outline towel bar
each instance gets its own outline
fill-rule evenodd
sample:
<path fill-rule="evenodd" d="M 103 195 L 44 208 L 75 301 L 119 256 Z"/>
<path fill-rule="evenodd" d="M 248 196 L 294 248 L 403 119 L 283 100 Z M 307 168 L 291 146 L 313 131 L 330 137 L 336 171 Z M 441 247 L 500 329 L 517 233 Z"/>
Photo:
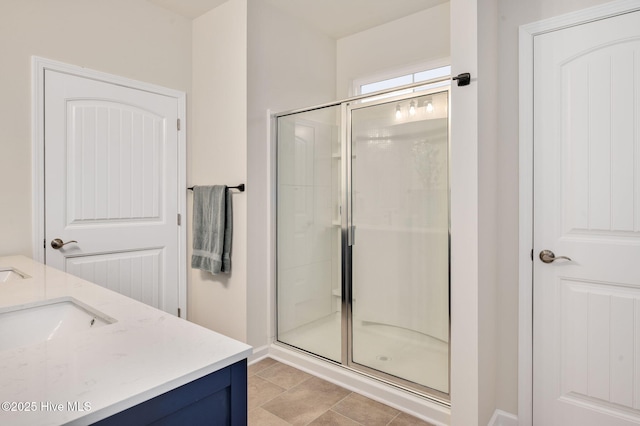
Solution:
<path fill-rule="evenodd" d="M 237 189 L 241 192 L 244 192 L 245 190 L 245 184 L 240 184 L 236 186 L 228 186 L 227 189 Z M 186 188 L 189 190 L 192 190 L 196 187 L 194 186 Z"/>

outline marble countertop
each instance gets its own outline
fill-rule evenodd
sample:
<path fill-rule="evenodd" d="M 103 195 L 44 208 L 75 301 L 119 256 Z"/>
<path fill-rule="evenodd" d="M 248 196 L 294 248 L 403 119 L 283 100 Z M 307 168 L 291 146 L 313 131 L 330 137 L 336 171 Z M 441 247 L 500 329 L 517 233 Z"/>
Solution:
<path fill-rule="evenodd" d="M 104 288 L 34 261 L 24 256 L 0 257 L 0 267 L 11 266 L 29 275 L 28 279 L 14 279 L 0 284 L 0 313 L 16 306 L 24 307 L 61 298 L 72 298 L 116 320 L 114 323 L 67 336 L 0 351 L 0 424 L 23 425 L 87 424 L 102 419 L 246 358 L 251 354 L 252 347 Z"/>

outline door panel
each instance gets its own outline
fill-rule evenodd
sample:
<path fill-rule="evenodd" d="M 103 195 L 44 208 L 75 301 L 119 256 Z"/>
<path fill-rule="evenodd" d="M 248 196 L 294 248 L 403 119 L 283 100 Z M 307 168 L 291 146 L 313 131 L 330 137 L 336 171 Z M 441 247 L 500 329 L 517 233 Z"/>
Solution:
<path fill-rule="evenodd" d="M 164 287 L 164 278 L 160 273 L 163 269 L 164 249 L 149 249 L 122 253 L 112 253 L 66 258 L 65 268 L 67 272 L 103 286 L 122 294 L 156 307 L 160 305 L 162 296 L 158 291 Z"/>
<path fill-rule="evenodd" d="M 640 230 L 639 177 L 633 174 L 637 166 L 634 162 L 637 139 L 634 123 L 636 122 L 638 102 L 637 90 L 633 85 L 640 69 L 640 59 L 637 55 L 640 43 L 637 39 L 622 42 L 613 46 L 606 46 L 579 56 L 562 65 L 562 85 L 564 140 L 566 144 L 563 168 L 567 196 L 563 201 L 563 209 L 567 214 L 565 220 L 565 232 L 596 234 L 604 237 Z"/>
<path fill-rule="evenodd" d="M 339 106 L 331 106 L 310 111 L 278 117 L 277 124 L 277 300 L 278 307 L 277 326 L 278 340 L 293 346 L 338 362 L 341 358 L 340 261 L 340 173 Z"/>
<path fill-rule="evenodd" d="M 634 373 L 634 350 L 640 342 L 639 332 L 634 329 L 640 301 L 640 294 L 624 286 L 616 285 L 603 286 L 602 283 L 563 279 L 559 283 L 561 301 L 559 314 L 562 334 L 567 337 L 560 342 L 561 362 L 561 390 L 564 399 L 578 401 L 582 398 L 593 398 L 605 403 L 615 404 L 621 407 L 638 408 L 633 396 L 638 380 Z"/>
<path fill-rule="evenodd" d="M 88 224 L 111 226 L 114 222 L 131 221 L 161 221 L 163 168 L 161 157 L 163 148 L 164 118 L 139 108 L 98 100 L 67 101 L 67 111 L 69 135 L 67 142 L 68 157 L 67 170 L 67 226 L 84 226 Z"/>
<path fill-rule="evenodd" d="M 445 394 L 449 392 L 449 218 L 448 154 L 448 91 L 440 90 L 406 99 L 373 103 L 356 104 L 351 108 L 352 220 L 356 236 L 351 248 L 352 296 L 351 346 L 353 364 L 392 376 L 412 386 L 426 387 Z"/>
<path fill-rule="evenodd" d="M 627 425 L 640 423 L 638 399 L 639 377 L 636 366 L 640 364 L 640 329 L 638 325 L 640 296 L 640 133 L 640 13 L 636 12 L 539 35 L 534 40 L 534 307 L 534 425 Z M 545 248 L 570 259 L 544 263 L 537 256 Z"/>
<path fill-rule="evenodd" d="M 171 313 L 177 315 L 179 286 L 178 267 L 179 231 L 177 222 L 178 206 L 178 148 L 177 127 L 178 102 L 175 98 L 46 69 L 45 74 L 45 199 L 46 263 Z M 55 237 L 70 243 L 57 250 L 49 244 Z"/>

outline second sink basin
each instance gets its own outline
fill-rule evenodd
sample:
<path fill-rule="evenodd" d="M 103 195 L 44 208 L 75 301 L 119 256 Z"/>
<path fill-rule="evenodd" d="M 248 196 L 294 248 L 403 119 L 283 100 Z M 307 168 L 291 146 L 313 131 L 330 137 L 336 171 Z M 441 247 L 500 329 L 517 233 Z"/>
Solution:
<path fill-rule="evenodd" d="M 88 331 L 116 322 L 115 320 L 92 309 L 71 298 L 64 298 L 33 306 L 3 309 L 0 313 L 0 351 L 16 347 L 32 344 Z"/>
<path fill-rule="evenodd" d="M 30 278 L 30 276 L 14 268 L 10 267 L 0 267 L 0 283 L 9 281 L 17 279 L 21 279 Z"/>

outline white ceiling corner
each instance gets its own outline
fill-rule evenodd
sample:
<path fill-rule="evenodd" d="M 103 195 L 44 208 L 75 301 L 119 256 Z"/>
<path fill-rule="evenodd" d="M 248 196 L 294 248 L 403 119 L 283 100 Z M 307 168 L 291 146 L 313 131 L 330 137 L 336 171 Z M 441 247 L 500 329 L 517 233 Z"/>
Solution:
<path fill-rule="evenodd" d="M 163 8 L 190 19 L 194 19 L 219 6 L 228 0 L 147 0 L 148 2 Z"/>

